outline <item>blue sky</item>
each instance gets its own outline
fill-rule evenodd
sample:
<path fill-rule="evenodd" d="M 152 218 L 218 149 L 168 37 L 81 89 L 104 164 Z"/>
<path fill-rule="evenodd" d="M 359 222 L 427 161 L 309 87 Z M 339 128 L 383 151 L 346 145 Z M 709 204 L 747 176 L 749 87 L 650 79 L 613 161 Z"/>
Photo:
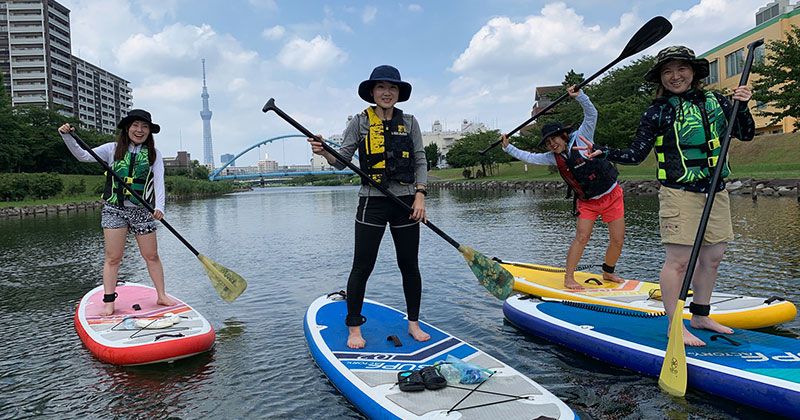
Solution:
<path fill-rule="evenodd" d="M 128 80 L 133 89 L 134 107 L 148 109 L 162 128 L 156 145 L 169 157 L 182 147 L 202 162 L 201 85 L 201 58 L 206 58 L 212 117 L 215 163 L 223 153 L 235 154 L 261 140 L 295 132 L 274 114 L 262 114 L 261 107 L 272 96 L 280 107 L 314 132 L 327 136 L 342 132 L 347 117 L 364 109 L 367 104 L 356 95 L 357 86 L 378 64 L 393 64 L 413 87 L 410 101 L 397 105 L 417 117 L 426 132 L 435 119 L 454 130 L 464 118 L 507 132 L 529 117 L 535 86 L 557 84 L 570 69 L 590 75 L 617 57 L 633 33 L 645 22 L 657 14 L 667 17 L 675 28 L 666 38 L 642 54 L 653 54 L 667 45 L 686 44 L 700 54 L 755 26 L 755 13 L 767 0 L 540 1 L 536 0 L 393 1 L 169 0 L 58 0 L 71 10 L 72 53 Z M 301 139 L 289 139 L 246 154 L 238 164 L 252 164 L 266 153 L 283 164 L 307 164 L 312 154 Z"/>

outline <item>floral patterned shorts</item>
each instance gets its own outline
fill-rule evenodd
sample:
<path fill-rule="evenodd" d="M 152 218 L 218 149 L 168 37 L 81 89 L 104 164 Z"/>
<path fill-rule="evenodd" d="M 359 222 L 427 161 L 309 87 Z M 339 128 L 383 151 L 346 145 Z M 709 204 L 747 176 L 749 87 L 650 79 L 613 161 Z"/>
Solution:
<path fill-rule="evenodd" d="M 158 224 L 149 211 L 143 207 L 122 207 L 106 204 L 101 211 L 101 227 L 105 229 L 113 229 L 126 228 L 135 235 L 145 235 L 156 231 Z"/>

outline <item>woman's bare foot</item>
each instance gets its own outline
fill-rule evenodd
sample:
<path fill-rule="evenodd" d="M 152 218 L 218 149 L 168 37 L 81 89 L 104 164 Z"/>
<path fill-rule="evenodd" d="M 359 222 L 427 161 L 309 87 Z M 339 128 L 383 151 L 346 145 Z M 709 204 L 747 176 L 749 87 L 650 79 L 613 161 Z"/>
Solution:
<path fill-rule="evenodd" d="M 603 272 L 603 279 L 606 280 L 616 283 L 624 283 L 625 279 L 614 273 L 611 273 Z"/>
<path fill-rule="evenodd" d="M 423 342 L 430 339 L 430 335 L 422 330 L 419 325 L 419 321 L 409 321 L 408 326 L 408 331 L 411 336 L 417 341 Z"/>
<path fill-rule="evenodd" d="M 720 333 L 727 334 L 733 334 L 733 330 L 730 328 L 718 323 L 710 317 L 704 316 L 693 315 L 690 324 L 693 328 L 704 329 Z"/>
<path fill-rule="evenodd" d="M 683 337 L 684 345 L 688 346 L 697 347 L 701 347 L 707 344 L 701 340 L 688 331 L 684 325 L 683 327 Z M 669 328 L 666 335 L 669 337 Z"/>
<path fill-rule="evenodd" d="M 364 348 L 366 343 L 364 339 L 361 334 L 360 327 L 348 327 L 349 333 L 347 343 L 347 347 L 354 349 L 359 349 Z"/>
<path fill-rule="evenodd" d="M 582 290 L 585 288 L 575 281 L 574 277 L 565 275 L 565 277 L 564 284 L 565 288 L 573 290 Z"/>
<path fill-rule="evenodd" d="M 157 300 L 157 304 L 159 305 L 166 306 L 172 306 L 176 304 L 176 302 L 169 297 L 166 294 L 162 296 L 158 296 Z"/>
<path fill-rule="evenodd" d="M 112 315 L 115 309 L 115 307 L 114 302 L 105 302 L 104 305 L 103 310 L 100 311 L 100 315 L 103 316 L 108 316 Z"/>

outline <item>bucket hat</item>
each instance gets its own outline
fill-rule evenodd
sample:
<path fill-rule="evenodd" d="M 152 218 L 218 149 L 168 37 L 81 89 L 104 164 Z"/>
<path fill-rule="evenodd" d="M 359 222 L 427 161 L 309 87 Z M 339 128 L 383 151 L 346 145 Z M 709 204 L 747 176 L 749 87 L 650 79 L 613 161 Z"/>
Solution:
<path fill-rule="evenodd" d="M 382 81 L 389 82 L 395 84 L 399 87 L 399 95 L 398 102 L 403 102 L 409 99 L 412 87 L 409 83 L 402 81 L 399 71 L 394 67 L 387 65 L 382 65 L 375 68 L 372 72 L 369 79 L 361 82 L 358 88 L 358 93 L 361 98 L 367 102 L 372 103 L 376 103 L 372 95 L 372 90 L 375 84 Z"/>
<path fill-rule="evenodd" d="M 134 121 L 139 120 L 147 122 L 150 126 L 150 131 L 152 134 L 156 134 L 160 132 L 160 126 L 152 121 L 150 113 L 144 110 L 140 109 L 133 109 L 128 112 L 127 116 L 120 120 L 116 128 L 123 129 Z"/>
<path fill-rule="evenodd" d="M 541 132 L 541 139 L 538 145 L 540 147 L 544 145 L 549 137 L 563 133 L 571 131 L 572 126 L 562 126 L 561 123 L 556 122 L 554 123 L 548 123 L 543 126 Z"/>
<path fill-rule="evenodd" d="M 684 46 L 672 46 L 661 50 L 657 55 L 655 65 L 645 74 L 644 79 L 649 82 L 656 83 L 660 83 L 660 71 L 662 66 L 666 63 L 672 60 L 684 60 L 690 63 L 694 71 L 694 78 L 697 80 L 705 78 L 709 75 L 709 62 L 706 58 L 697 59 L 694 51 Z"/>

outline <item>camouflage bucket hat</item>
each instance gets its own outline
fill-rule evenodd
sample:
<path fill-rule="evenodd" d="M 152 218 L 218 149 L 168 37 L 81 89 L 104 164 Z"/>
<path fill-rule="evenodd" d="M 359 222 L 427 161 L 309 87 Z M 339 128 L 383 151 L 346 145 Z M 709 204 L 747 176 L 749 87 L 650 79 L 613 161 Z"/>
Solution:
<path fill-rule="evenodd" d="M 656 83 L 660 83 L 660 71 L 662 66 L 666 63 L 672 60 L 683 60 L 689 62 L 693 69 L 695 74 L 694 76 L 695 80 L 703 79 L 709 75 L 709 61 L 703 58 L 697 59 L 694 51 L 684 46 L 672 46 L 661 50 L 657 55 L 656 60 L 656 64 L 645 74 L 644 79 L 649 82 Z"/>

